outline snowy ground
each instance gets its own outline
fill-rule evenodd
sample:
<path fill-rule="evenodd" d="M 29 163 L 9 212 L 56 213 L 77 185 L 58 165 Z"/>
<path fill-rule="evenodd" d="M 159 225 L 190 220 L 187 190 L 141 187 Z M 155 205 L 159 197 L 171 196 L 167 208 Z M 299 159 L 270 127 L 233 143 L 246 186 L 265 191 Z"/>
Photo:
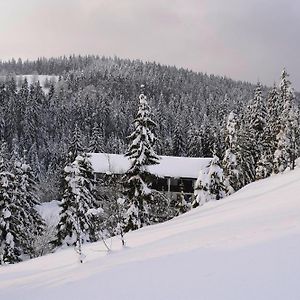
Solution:
<path fill-rule="evenodd" d="M 108 255 L 102 243 L 96 243 L 85 246 L 86 264 L 80 265 L 73 249 L 63 250 L 50 255 L 7 267 L 0 268 L 0 299 L 44 300 L 49 299 L 137 299 L 141 300 L 166 299 L 231 299 L 265 299 L 300 299 L 300 258 L 300 169 L 285 174 L 276 176 L 251 184 L 227 199 L 209 203 L 182 216 L 165 223 L 145 228 L 127 235 L 128 249 L 120 249 L 120 241 L 116 238 L 111 241 L 113 251 Z"/>

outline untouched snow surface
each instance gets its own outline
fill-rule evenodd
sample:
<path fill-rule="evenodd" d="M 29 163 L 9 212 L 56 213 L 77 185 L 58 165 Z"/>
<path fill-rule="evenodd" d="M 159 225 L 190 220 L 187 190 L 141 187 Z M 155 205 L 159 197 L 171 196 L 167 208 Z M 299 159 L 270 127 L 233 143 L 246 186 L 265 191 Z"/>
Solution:
<path fill-rule="evenodd" d="M 120 240 L 115 238 L 108 242 L 112 247 L 113 251 L 107 255 L 101 242 L 84 246 L 84 252 L 87 256 L 85 264 L 79 264 L 77 256 L 73 249 L 62 250 L 50 255 L 10 266 L 0 268 L 0 299 L 44 300 L 49 299 L 126 299 L 130 300 L 179 299 L 185 300 L 196 299 L 256 299 L 290 299 L 300 299 L 300 181 L 300 169 L 282 175 L 278 175 L 249 185 L 235 194 L 223 200 L 211 202 L 188 213 L 163 224 L 148 227 L 131 233 L 126 236 L 128 248 L 121 249 Z"/>

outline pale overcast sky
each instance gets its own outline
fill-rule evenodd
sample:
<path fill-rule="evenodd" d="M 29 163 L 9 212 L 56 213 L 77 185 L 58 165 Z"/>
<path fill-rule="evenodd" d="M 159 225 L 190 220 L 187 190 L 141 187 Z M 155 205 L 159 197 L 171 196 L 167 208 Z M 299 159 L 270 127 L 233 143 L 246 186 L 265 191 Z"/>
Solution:
<path fill-rule="evenodd" d="M 294 0 L 0 0 L 0 59 L 8 59 L 12 57 L 31 58 L 57 56 L 65 54 L 97 54 L 111 56 L 115 55 L 126 58 L 136 58 L 185 67 L 198 71 L 228 76 L 233 78 L 255 82 L 259 79 L 264 83 L 269 85 L 278 80 L 281 70 L 285 66 L 290 74 L 295 87 L 300 91 L 300 0 Z"/>

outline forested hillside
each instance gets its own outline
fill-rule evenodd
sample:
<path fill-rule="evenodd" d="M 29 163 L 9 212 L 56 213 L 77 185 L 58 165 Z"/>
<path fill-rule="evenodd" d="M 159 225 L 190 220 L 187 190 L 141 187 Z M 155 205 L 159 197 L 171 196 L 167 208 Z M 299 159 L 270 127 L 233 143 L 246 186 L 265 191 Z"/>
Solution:
<path fill-rule="evenodd" d="M 227 116 L 233 109 L 238 115 L 253 96 L 255 87 L 249 83 L 237 82 L 227 78 L 199 73 L 158 64 L 112 58 L 71 56 L 67 58 L 39 59 L 33 62 L 17 60 L 0 63 L 0 73 L 8 76 L 0 86 L 1 120 L 0 129 L 1 139 L 6 142 L 4 152 L 10 153 L 15 150 L 22 157 L 25 149 L 30 164 L 40 178 L 40 188 L 42 200 L 49 200 L 57 197 L 59 177 L 76 123 L 80 132 L 83 147 L 91 151 L 104 151 L 114 153 L 124 153 L 126 148 L 126 138 L 130 132 L 130 127 L 137 110 L 139 88 L 141 84 L 145 84 L 147 98 L 157 125 L 156 134 L 159 140 L 156 146 L 157 154 L 184 156 L 212 156 L 213 149 L 222 157 L 225 145 L 224 132 Z M 26 80 L 19 89 L 16 84 L 13 74 L 36 74 L 59 75 L 59 82 L 51 87 L 46 95 L 38 83 L 28 86 Z"/>
<path fill-rule="evenodd" d="M 294 169 L 300 150 L 299 109 L 288 73 L 283 69 L 278 84 L 269 90 L 258 82 L 256 86 L 250 84 L 153 63 L 96 57 L 91 56 L 41 60 L 34 62 L 3 63 L 2 74 L 0 88 L 0 136 L 1 140 L 0 157 L 0 205 L 1 247 L 0 264 L 9 264 L 42 255 L 59 247 L 71 246 L 75 248 L 83 262 L 82 244 L 120 235 L 124 245 L 127 232 L 167 220 L 212 200 L 219 200 L 237 191 L 253 181 Z M 152 189 L 153 177 L 147 166 L 160 163 L 159 154 L 179 156 L 211 157 L 209 165 L 201 170 L 194 188 L 194 198 L 186 199 L 183 192 L 174 199 Z M 88 152 L 122 153 L 130 159 L 130 167 L 121 178 L 113 173 L 95 177 Z M 48 228 L 36 210 L 37 203 L 54 199 L 59 200 L 60 211 L 58 225 L 54 228 Z M 39 78 L 44 78 L 43 87 L 33 79 L 37 74 L 30 77 L 30 85 L 25 77 L 12 74 L 13 69 L 17 73 L 56 72 Z"/>

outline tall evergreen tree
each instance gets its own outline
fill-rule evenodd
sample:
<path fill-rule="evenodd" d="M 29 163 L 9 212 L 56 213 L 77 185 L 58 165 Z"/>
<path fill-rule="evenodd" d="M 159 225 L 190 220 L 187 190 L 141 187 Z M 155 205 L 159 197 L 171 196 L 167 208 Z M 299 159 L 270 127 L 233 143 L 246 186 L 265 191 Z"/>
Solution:
<path fill-rule="evenodd" d="M 267 112 L 264 100 L 262 96 L 262 88 L 260 83 L 258 83 L 255 90 L 255 94 L 253 99 L 250 103 L 248 111 L 249 113 L 248 119 L 249 118 L 250 127 L 249 136 L 252 141 L 252 150 L 253 156 L 255 163 L 255 167 L 260 158 L 263 151 L 263 136 L 266 125 Z"/>
<path fill-rule="evenodd" d="M 95 195 L 94 178 L 93 170 L 87 154 L 83 154 L 82 156 L 77 156 L 74 162 L 68 164 L 64 169 L 65 179 L 65 187 L 60 205 L 61 209 L 59 222 L 57 226 L 58 233 L 55 243 L 56 246 L 64 245 L 71 246 L 76 246 L 81 255 L 81 246 L 83 242 L 95 240 L 95 229 L 93 223 L 93 213 L 98 207 Z"/>
<path fill-rule="evenodd" d="M 23 243 L 23 249 L 29 256 L 34 257 L 39 255 L 38 250 L 36 246 L 36 242 L 39 236 L 41 236 L 43 233 L 45 225 L 41 217 L 37 211 L 36 207 L 40 202 L 37 195 L 36 184 L 35 177 L 31 168 L 26 162 L 25 155 L 22 161 L 15 160 L 14 162 L 15 184 L 16 182 L 15 199 L 16 203 L 22 208 L 19 212 L 19 219 L 21 220 L 23 229 L 21 230 L 26 234 Z"/>
<path fill-rule="evenodd" d="M 236 191 L 240 188 L 240 180 L 239 182 L 240 171 L 238 167 L 237 156 L 237 117 L 234 112 L 231 112 L 228 117 L 227 122 L 225 134 L 226 134 L 225 142 L 227 148 L 223 159 L 222 164 L 224 171 L 224 183 L 226 187 L 228 195 Z"/>
<path fill-rule="evenodd" d="M 260 179 L 268 177 L 273 172 L 274 166 L 274 154 L 276 150 L 277 144 L 277 136 L 280 131 L 280 116 L 282 112 L 280 99 L 278 90 L 275 84 L 268 95 L 267 100 L 267 120 L 265 128 L 263 134 L 262 142 L 263 150 L 260 158 L 257 163 L 256 172 L 256 179 Z"/>
<path fill-rule="evenodd" d="M 239 167 L 240 173 L 238 187 L 242 187 L 254 181 L 255 179 L 255 173 L 256 169 L 255 164 L 255 160 L 253 152 L 253 141 L 249 135 L 250 129 L 248 124 L 243 119 L 239 127 L 237 139 L 237 159 Z"/>
<path fill-rule="evenodd" d="M 22 241 L 26 236 L 22 234 L 21 221 L 18 217 L 19 211 L 23 207 L 19 207 L 16 203 L 15 196 L 15 191 L 16 187 L 15 182 L 15 178 L 13 174 L 4 170 L 0 174 L 0 265 L 15 263 L 21 261 L 21 255 L 23 254 L 22 247 Z"/>
<path fill-rule="evenodd" d="M 125 155 L 131 160 L 131 168 L 127 171 L 124 185 L 129 207 L 127 213 L 125 231 L 134 230 L 149 224 L 150 222 L 149 213 L 149 203 L 153 198 L 151 191 L 151 174 L 147 171 L 147 166 L 159 163 L 159 158 L 154 150 L 154 146 L 156 139 L 154 132 L 156 125 L 151 118 L 151 111 L 146 99 L 143 90 L 139 97 L 139 107 L 137 115 L 133 123 L 134 127 L 133 133 L 129 136 L 130 144 Z"/>
<path fill-rule="evenodd" d="M 293 170 L 295 166 L 295 161 L 299 153 L 299 114 L 298 109 L 295 103 L 295 98 L 293 90 L 291 86 L 291 82 L 289 81 L 287 72 L 284 69 L 281 75 L 281 80 L 279 86 L 279 92 L 283 109 L 280 118 L 280 130 L 277 136 L 277 147 L 274 154 L 274 172 L 276 173 L 284 171 L 288 167 Z"/>
<path fill-rule="evenodd" d="M 175 125 L 174 133 L 173 136 L 172 141 L 173 139 L 173 147 L 172 151 L 174 156 L 184 156 L 185 154 L 185 143 L 183 138 L 183 134 L 181 130 L 180 124 L 177 122 Z"/>
<path fill-rule="evenodd" d="M 201 150 L 202 152 L 201 146 L 201 142 L 199 130 L 195 127 L 197 126 L 192 126 L 188 132 L 188 154 L 189 157 L 201 157 Z"/>
<path fill-rule="evenodd" d="M 103 131 L 99 124 L 95 123 L 93 127 L 90 141 L 89 150 L 90 153 L 101 153 L 105 152 L 104 149 L 104 142 Z"/>
<path fill-rule="evenodd" d="M 84 148 L 82 144 L 82 134 L 79 128 L 77 123 L 75 123 L 75 126 L 72 135 L 72 139 L 71 141 L 68 149 L 67 162 L 72 163 L 78 155 L 82 155 L 80 154 L 84 153 Z"/>

